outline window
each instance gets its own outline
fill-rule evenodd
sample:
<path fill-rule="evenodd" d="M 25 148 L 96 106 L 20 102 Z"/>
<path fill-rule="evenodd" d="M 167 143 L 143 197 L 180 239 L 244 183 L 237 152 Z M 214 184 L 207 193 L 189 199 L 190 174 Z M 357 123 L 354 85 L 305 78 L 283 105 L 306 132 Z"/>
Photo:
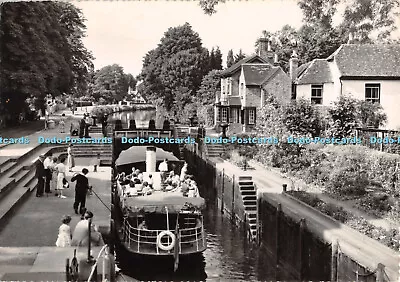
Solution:
<path fill-rule="evenodd" d="M 322 104 L 323 92 L 323 85 L 311 85 L 311 101 L 313 104 L 317 104 L 321 105 Z"/>
<path fill-rule="evenodd" d="M 222 117 L 221 122 L 227 122 L 228 120 L 228 110 L 229 109 L 225 108 L 220 109 L 222 110 Z"/>
<path fill-rule="evenodd" d="M 378 104 L 380 101 L 380 84 L 365 84 L 365 100 L 373 103 L 377 102 Z"/>
<path fill-rule="evenodd" d="M 237 108 L 231 108 L 230 121 L 230 122 L 235 123 L 239 123 L 239 109 Z"/>
<path fill-rule="evenodd" d="M 217 122 L 220 122 L 221 120 L 221 108 L 218 107 L 217 110 L 217 117 L 216 118 Z"/>
<path fill-rule="evenodd" d="M 249 117 L 249 122 L 247 123 L 251 124 L 255 124 L 255 110 L 253 109 L 249 109 L 248 111 Z"/>
<path fill-rule="evenodd" d="M 232 78 L 230 78 L 226 81 L 228 82 L 227 85 L 227 94 L 230 95 L 231 95 L 231 90 Z"/>
<path fill-rule="evenodd" d="M 241 83 L 240 88 L 240 95 L 244 95 L 244 83 Z"/>

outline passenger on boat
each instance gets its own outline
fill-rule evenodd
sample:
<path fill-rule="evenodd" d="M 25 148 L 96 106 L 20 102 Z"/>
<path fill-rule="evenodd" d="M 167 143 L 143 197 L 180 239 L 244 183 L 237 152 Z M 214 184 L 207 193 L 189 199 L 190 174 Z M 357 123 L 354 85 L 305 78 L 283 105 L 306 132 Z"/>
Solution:
<path fill-rule="evenodd" d="M 148 230 L 148 228 L 146 224 L 146 221 L 144 220 L 138 225 L 138 229 L 144 230 Z"/>
<path fill-rule="evenodd" d="M 127 196 L 136 196 L 138 195 L 138 191 L 134 182 L 132 180 L 126 190 Z"/>
<path fill-rule="evenodd" d="M 167 176 L 168 168 L 168 160 L 166 159 L 164 159 L 164 161 L 160 163 L 159 167 L 158 168 L 161 173 L 161 181 L 164 182 Z"/>
<path fill-rule="evenodd" d="M 198 197 L 199 195 L 198 189 L 196 184 L 195 181 L 192 180 L 190 185 L 189 188 L 188 197 Z"/>
<path fill-rule="evenodd" d="M 185 162 L 181 170 L 180 177 L 180 181 L 184 181 L 188 171 L 188 164 Z"/>
<path fill-rule="evenodd" d="M 142 172 L 139 171 L 141 170 L 137 170 L 137 176 L 141 184 L 142 182 L 143 184 L 143 177 L 144 177 Z"/>
<path fill-rule="evenodd" d="M 165 187 L 165 191 L 167 191 L 167 192 L 172 190 L 173 189 L 172 185 L 172 181 L 171 180 L 167 180 L 166 182 L 167 186 Z"/>
<path fill-rule="evenodd" d="M 181 182 L 181 186 L 179 187 L 181 187 L 181 191 L 183 195 L 184 196 L 188 196 L 189 186 L 186 182 Z"/>
<path fill-rule="evenodd" d="M 151 195 L 153 191 L 153 189 L 149 187 L 147 182 L 145 181 L 143 184 L 142 194 L 145 195 Z"/>

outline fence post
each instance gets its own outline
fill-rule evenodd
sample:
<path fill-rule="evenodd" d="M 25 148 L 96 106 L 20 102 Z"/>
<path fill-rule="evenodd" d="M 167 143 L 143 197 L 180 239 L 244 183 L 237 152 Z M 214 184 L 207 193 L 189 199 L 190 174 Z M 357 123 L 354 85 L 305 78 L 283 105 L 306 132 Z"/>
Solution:
<path fill-rule="evenodd" d="M 376 276 L 376 281 L 379 282 L 384 282 L 385 280 L 385 265 L 381 264 L 383 263 L 378 263 L 377 267 Z"/>
<path fill-rule="evenodd" d="M 333 281 L 337 281 L 338 274 L 337 276 L 338 270 L 338 240 L 332 240 L 331 247 L 331 276 L 330 280 Z"/>
<path fill-rule="evenodd" d="M 222 181 L 220 181 L 222 184 L 222 189 L 224 189 L 224 184 L 225 186 L 224 179 L 225 178 L 224 175 L 225 177 L 224 171 L 224 167 L 222 170 Z M 222 198 L 221 201 L 222 205 L 221 203 L 221 206 L 225 205 L 223 204 L 224 202 L 224 198 Z M 222 211 L 223 213 L 223 210 Z"/>
<path fill-rule="evenodd" d="M 299 280 L 302 281 L 303 281 L 304 277 L 304 272 L 303 265 L 304 263 L 303 258 L 304 240 L 304 236 L 306 225 L 306 221 L 303 217 L 300 221 L 299 234 Z"/>
<path fill-rule="evenodd" d="M 235 180 L 235 176 L 233 173 L 232 181 L 233 185 L 232 186 L 232 207 L 231 205 L 232 212 L 231 210 L 232 219 L 235 220 L 235 214 L 234 210 L 235 204 L 235 191 L 234 186 Z M 235 223 L 236 225 L 236 220 Z"/>
<path fill-rule="evenodd" d="M 276 263 L 277 267 L 279 266 L 279 262 L 280 244 L 280 239 L 279 241 L 280 233 L 280 223 L 282 208 L 280 203 L 279 203 L 276 210 L 276 249 Z"/>
<path fill-rule="evenodd" d="M 224 211 L 224 198 L 225 200 L 224 196 L 224 192 L 225 188 L 224 190 L 224 185 L 222 185 L 221 201 L 221 213 L 225 212 Z"/>

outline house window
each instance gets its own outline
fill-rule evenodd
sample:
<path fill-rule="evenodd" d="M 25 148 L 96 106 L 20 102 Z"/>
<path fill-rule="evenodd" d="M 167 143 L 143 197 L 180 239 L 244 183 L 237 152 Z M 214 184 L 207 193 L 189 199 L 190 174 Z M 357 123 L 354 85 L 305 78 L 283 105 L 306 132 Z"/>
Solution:
<path fill-rule="evenodd" d="M 217 110 L 217 114 L 216 121 L 219 122 L 221 121 L 221 108 L 218 107 Z"/>
<path fill-rule="evenodd" d="M 240 88 L 240 95 L 244 95 L 244 83 L 241 83 Z"/>
<path fill-rule="evenodd" d="M 230 95 L 231 95 L 231 90 L 230 92 L 231 84 L 231 79 L 228 79 L 227 82 L 227 94 Z"/>
<path fill-rule="evenodd" d="M 237 108 L 231 108 L 230 121 L 230 122 L 235 123 L 239 123 L 239 109 Z"/>
<path fill-rule="evenodd" d="M 321 105 L 322 104 L 323 92 L 323 85 L 311 85 L 311 101 L 313 104 L 317 104 Z"/>
<path fill-rule="evenodd" d="M 365 87 L 365 100 L 373 103 L 377 102 L 378 104 L 380 101 L 380 84 L 366 84 Z"/>
<path fill-rule="evenodd" d="M 228 108 L 222 108 L 221 110 L 223 111 L 221 112 L 222 114 L 221 122 L 225 122 L 225 124 L 228 120 Z"/>
<path fill-rule="evenodd" d="M 249 117 L 249 121 L 248 123 L 252 125 L 255 124 L 255 110 L 253 109 L 249 109 L 248 111 Z"/>

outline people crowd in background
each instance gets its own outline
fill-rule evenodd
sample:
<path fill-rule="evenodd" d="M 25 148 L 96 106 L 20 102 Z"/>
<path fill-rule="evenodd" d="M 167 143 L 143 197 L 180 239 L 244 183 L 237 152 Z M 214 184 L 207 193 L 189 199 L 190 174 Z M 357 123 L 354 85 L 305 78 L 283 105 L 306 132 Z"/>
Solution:
<path fill-rule="evenodd" d="M 161 177 L 161 190 L 164 192 L 173 192 L 182 193 L 183 196 L 188 197 L 199 197 L 199 191 L 193 176 L 188 174 L 188 166 L 186 162 L 181 169 L 180 175 L 176 174 L 174 170 L 171 170 L 168 174 L 168 164 L 166 159 L 159 166 Z M 124 195 L 129 197 L 151 195 L 154 191 L 154 182 L 152 174 L 148 175 L 146 180 L 144 180 L 143 172 L 133 167 L 132 169 L 132 173 L 127 175 L 123 172 L 117 175 L 117 179 L 121 185 Z"/>

